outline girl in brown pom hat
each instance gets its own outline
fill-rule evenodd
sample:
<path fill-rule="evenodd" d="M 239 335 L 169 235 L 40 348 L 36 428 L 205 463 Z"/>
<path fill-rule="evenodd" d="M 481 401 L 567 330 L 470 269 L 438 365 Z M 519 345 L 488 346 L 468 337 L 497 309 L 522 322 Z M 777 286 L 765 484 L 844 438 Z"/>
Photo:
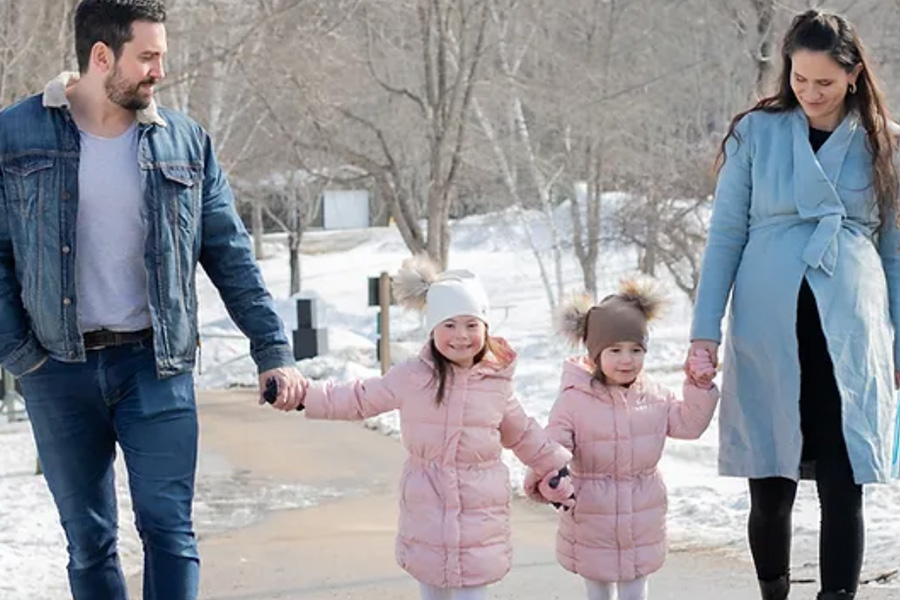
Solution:
<path fill-rule="evenodd" d="M 649 285 L 633 281 L 624 283 L 619 292 L 592 306 L 589 299 L 577 298 L 564 305 L 559 316 L 560 330 L 576 344 L 583 344 L 587 354 L 565 360 L 559 396 L 551 411 L 547 431 L 551 437 L 574 453 L 570 468 L 577 501 L 571 511 L 560 513 L 556 556 L 564 568 L 585 578 L 588 600 L 614 599 L 637 600 L 647 599 L 647 576 L 662 567 L 666 554 L 666 489 L 657 466 L 667 437 L 695 439 L 706 430 L 718 401 L 718 392 L 712 382 L 715 373 L 710 356 L 703 351 L 691 356 L 692 380 L 685 381 L 682 402 L 673 393 L 652 382 L 642 369 L 648 341 L 648 322 L 657 317 L 662 301 Z M 549 480 L 529 470 L 524 486 L 530 497 L 541 502 L 548 493 Z"/>

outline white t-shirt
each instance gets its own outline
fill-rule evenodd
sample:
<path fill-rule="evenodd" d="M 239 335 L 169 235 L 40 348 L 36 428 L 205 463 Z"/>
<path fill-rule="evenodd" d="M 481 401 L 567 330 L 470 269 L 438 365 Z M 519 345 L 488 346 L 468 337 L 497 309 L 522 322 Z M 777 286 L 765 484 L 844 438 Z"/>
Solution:
<path fill-rule="evenodd" d="M 114 138 L 103 138 L 81 131 L 78 202 L 75 264 L 78 317 L 81 330 L 86 332 L 104 328 L 116 331 L 134 331 L 150 327 L 151 323 L 148 301 L 148 288 L 144 254 L 146 231 L 141 175 L 138 159 L 138 130 L 136 122 L 123 134 Z"/>

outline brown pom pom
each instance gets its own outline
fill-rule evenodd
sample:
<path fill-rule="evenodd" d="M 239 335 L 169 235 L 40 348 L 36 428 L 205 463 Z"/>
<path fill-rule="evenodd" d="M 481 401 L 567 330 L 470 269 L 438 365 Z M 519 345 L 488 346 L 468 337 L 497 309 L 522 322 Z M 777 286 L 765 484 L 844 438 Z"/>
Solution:
<path fill-rule="evenodd" d="M 568 340 L 573 346 L 577 346 L 585 339 L 587 319 L 588 314 L 593 305 L 592 299 L 587 294 L 570 297 L 561 304 L 556 314 L 556 327 L 558 332 Z"/>
<path fill-rule="evenodd" d="M 427 293 L 431 285 L 435 280 L 440 271 L 427 255 L 421 254 L 405 260 L 396 276 L 392 278 L 393 295 L 397 302 L 406 309 L 421 311 L 425 310 Z"/>
<path fill-rule="evenodd" d="M 623 281 L 620 285 L 620 297 L 624 300 L 631 302 L 642 312 L 647 320 L 651 321 L 659 317 L 666 304 L 664 296 L 659 287 L 654 281 L 646 278 L 644 279 L 634 279 Z"/>

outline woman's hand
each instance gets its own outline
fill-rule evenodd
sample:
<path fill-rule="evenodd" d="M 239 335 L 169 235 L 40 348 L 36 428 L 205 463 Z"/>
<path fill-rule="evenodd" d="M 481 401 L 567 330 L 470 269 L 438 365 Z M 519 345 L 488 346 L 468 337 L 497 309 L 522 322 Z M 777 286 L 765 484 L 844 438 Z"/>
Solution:
<path fill-rule="evenodd" d="M 692 351 L 688 359 L 688 371 L 691 373 L 690 377 L 695 383 L 697 387 L 707 390 L 713 388 L 713 380 L 716 374 L 716 369 L 713 365 L 711 355 L 708 351 L 698 349 Z"/>
<path fill-rule="evenodd" d="M 695 376 L 691 367 L 690 357 L 699 353 L 706 353 L 711 361 L 713 369 L 718 367 L 718 353 L 719 343 L 712 340 L 706 340 L 698 339 L 691 342 L 683 367 L 685 375 L 694 385 L 698 385 L 702 383 Z"/>

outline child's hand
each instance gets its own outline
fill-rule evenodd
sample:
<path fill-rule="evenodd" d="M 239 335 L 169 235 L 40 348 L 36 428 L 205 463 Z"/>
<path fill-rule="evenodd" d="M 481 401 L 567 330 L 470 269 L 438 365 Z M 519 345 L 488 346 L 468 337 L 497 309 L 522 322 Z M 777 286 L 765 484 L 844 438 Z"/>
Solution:
<path fill-rule="evenodd" d="M 716 374 L 716 370 L 711 357 L 708 351 L 701 349 L 696 349 L 689 355 L 687 367 L 688 376 L 697 387 L 704 389 L 710 389 L 713 384 L 713 380 Z"/>
<path fill-rule="evenodd" d="M 552 471 L 546 474 L 539 484 L 538 489 L 542 497 L 558 507 L 562 506 L 567 510 L 573 507 L 575 503 L 574 486 L 568 474 L 568 470 L 564 466 L 565 472 L 561 469 L 560 472 Z"/>

